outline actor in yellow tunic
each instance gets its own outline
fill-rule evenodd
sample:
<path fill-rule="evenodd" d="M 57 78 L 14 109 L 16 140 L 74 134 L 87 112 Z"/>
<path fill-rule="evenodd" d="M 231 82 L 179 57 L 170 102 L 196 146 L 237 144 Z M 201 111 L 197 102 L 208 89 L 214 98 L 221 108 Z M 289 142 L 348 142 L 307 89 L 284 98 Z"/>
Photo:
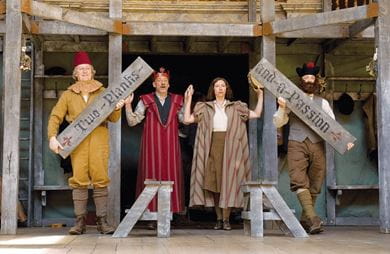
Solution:
<path fill-rule="evenodd" d="M 85 222 L 87 213 L 88 191 L 88 185 L 93 184 L 93 196 L 96 208 L 97 224 L 97 230 L 101 233 L 107 234 L 114 232 L 114 228 L 109 225 L 106 220 L 107 212 L 107 203 L 108 191 L 107 187 L 110 182 L 108 175 L 109 141 L 109 132 L 107 126 L 108 121 L 115 122 L 119 120 L 121 115 L 120 109 L 124 104 L 124 99 L 118 102 L 114 112 L 99 126 L 90 133 L 71 154 L 71 158 L 73 171 L 73 175 L 69 180 L 69 184 L 73 191 L 73 196 L 74 208 L 77 221 L 75 226 L 70 229 L 69 234 L 81 234 L 85 232 L 86 228 Z M 101 83 L 93 79 L 95 71 L 86 52 L 79 52 L 75 55 L 74 62 L 74 77 L 77 82 L 69 87 L 61 96 L 51 113 L 48 125 L 48 136 L 50 140 L 50 149 L 57 154 L 62 147 L 56 138 L 60 124 L 65 120 L 69 123 L 75 120 L 96 97 L 105 90 Z"/>

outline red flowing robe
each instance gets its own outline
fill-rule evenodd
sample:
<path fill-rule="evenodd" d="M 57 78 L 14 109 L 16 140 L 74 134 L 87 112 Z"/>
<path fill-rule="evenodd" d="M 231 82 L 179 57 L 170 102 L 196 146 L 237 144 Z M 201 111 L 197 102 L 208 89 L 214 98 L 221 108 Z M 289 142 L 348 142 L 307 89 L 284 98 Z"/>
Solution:
<path fill-rule="evenodd" d="M 181 156 L 178 132 L 178 113 L 182 107 L 183 101 L 182 95 L 170 94 L 171 98 L 171 104 L 168 119 L 165 125 L 162 124 L 156 102 L 155 103 L 154 92 L 140 97 L 146 107 L 144 128 L 141 143 L 137 182 L 136 192 L 138 197 L 145 187 L 144 180 L 174 181 L 173 190 L 171 197 L 171 210 L 173 213 L 183 211 L 184 195 L 182 168 Z M 157 211 L 157 200 L 155 196 L 148 207 L 152 211 Z"/>

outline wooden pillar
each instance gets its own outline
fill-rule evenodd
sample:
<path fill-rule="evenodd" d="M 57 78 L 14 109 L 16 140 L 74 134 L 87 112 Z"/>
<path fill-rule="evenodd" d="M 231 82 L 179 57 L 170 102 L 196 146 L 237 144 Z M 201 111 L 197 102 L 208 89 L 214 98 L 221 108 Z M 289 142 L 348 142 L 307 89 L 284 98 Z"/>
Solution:
<path fill-rule="evenodd" d="M 39 37 L 35 37 L 34 40 L 34 75 L 39 77 L 34 79 L 34 103 L 35 101 L 34 110 L 34 141 L 33 145 L 34 171 L 33 169 L 34 174 L 33 185 L 44 186 L 43 156 L 43 138 L 46 138 L 47 134 L 43 133 L 43 99 L 44 79 L 40 77 L 44 76 L 43 51 L 43 40 Z M 41 192 L 34 192 L 34 205 L 33 220 L 32 225 L 37 226 L 41 226 L 42 218 Z M 32 218 L 31 216 L 28 217 Z"/>
<path fill-rule="evenodd" d="M 257 0 L 247 0 L 248 2 L 248 20 L 249 22 L 253 22 L 253 23 L 257 21 L 256 17 L 257 5 Z"/>
<path fill-rule="evenodd" d="M 332 0 L 322 0 L 323 2 L 323 12 L 333 11 L 332 10 Z"/>
<path fill-rule="evenodd" d="M 250 159 L 252 180 L 256 180 L 260 179 L 260 173 L 258 157 L 258 148 L 259 144 L 258 139 L 258 126 L 261 121 L 257 119 L 250 119 L 249 122 L 249 141 Z M 254 37 L 254 48 L 253 52 L 249 56 L 249 67 L 252 68 L 260 61 L 260 39 Z M 248 0 L 248 22 L 254 23 L 257 21 L 256 16 L 256 0 Z M 250 98 L 249 99 L 249 104 L 251 108 L 254 108 L 257 103 L 257 97 L 253 89 L 248 86 Z"/>
<path fill-rule="evenodd" d="M 390 111 L 388 110 L 390 107 L 390 39 L 390 1 L 386 0 L 378 0 L 379 6 L 379 15 L 377 19 L 375 32 L 378 60 L 378 72 L 376 85 L 377 99 L 377 115 L 378 137 L 378 157 L 379 161 L 378 165 L 379 175 L 379 207 L 380 230 L 384 233 L 390 233 L 390 159 L 388 152 L 390 149 Z"/>
<path fill-rule="evenodd" d="M 4 48 L 4 117 L 3 160 L 2 174 L 3 178 L 2 204 L 1 211 L 1 234 L 16 234 L 17 224 L 17 207 L 19 179 L 19 148 L 20 126 L 20 111 L 21 89 L 21 75 L 20 66 L 21 44 L 22 23 L 21 4 L 21 0 L 6 0 L 6 30 Z"/>
<path fill-rule="evenodd" d="M 113 225 L 119 225 L 120 221 L 120 210 L 121 206 L 120 202 L 121 190 L 121 119 L 116 123 L 110 124 L 110 149 L 109 172 L 111 183 L 109 187 L 108 210 L 108 221 Z M 122 35 L 114 34 L 109 34 L 108 67 L 109 65 L 109 86 L 120 81 L 122 69 Z M 122 19 L 122 0 L 110 0 L 109 17 L 113 19 Z"/>
<path fill-rule="evenodd" d="M 277 146 L 276 129 L 272 121 L 276 108 L 276 102 L 274 97 L 266 88 L 264 91 L 264 104 L 262 120 L 262 137 L 258 139 L 261 141 L 260 150 L 260 163 L 262 174 L 261 178 L 266 181 L 278 182 L 277 159 Z M 276 49 L 275 36 L 271 35 L 272 36 L 263 36 L 261 46 L 261 56 L 267 59 L 272 64 L 276 66 Z M 261 22 L 264 23 L 273 21 L 275 17 L 275 1 L 260 0 L 261 15 Z"/>

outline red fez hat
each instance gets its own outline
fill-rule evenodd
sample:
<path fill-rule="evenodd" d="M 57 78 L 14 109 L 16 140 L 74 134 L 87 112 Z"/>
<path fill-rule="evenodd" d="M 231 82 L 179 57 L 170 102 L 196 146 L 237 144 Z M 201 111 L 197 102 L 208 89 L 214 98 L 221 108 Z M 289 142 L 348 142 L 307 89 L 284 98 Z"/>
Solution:
<path fill-rule="evenodd" d="M 170 75 L 169 71 L 164 68 L 165 67 L 160 67 L 159 72 L 153 72 L 153 81 L 157 79 L 155 78 L 161 77 L 159 76 L 164 76 L 168 78 L 169 81 Z"/>
<path fill-rule="evenodd" d="M 318 74 L 320 68 L 317 65 L 316 67 L 314 62 L 309 62 L 302 65 L 304 66 L 301 68 L 297 67 L 296 70 L 297 74 L 301 77 L 305 75 L 314 75 L 314 76 Z"/>
<path fill-rule="evenodd" d="M 87 52 L 81 51 L 79 52 L 77 52 L 74 56 L 73 63 L 74 67 L 75 67 L 81 64 L 88 64 L 92 65 L 92 63 L 89 57 Z"/>

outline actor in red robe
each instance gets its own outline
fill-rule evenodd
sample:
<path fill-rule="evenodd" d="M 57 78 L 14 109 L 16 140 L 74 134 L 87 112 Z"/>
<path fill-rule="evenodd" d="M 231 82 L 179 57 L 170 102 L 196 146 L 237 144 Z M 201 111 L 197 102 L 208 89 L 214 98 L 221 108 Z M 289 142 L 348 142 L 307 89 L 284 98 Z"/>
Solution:
<path fill-rule="evenodd" d="M 182 109 L 183 101 L 183 97 L 179 95 L 168 93 L 169 83 L 169 72 L 160 67 L 160 71 L 153 74 L 153 86 L 156 92 L 140 96 L 140 100 L 137 105 L 135 111 L 132 110 L 131 103 L 133 99 L 133 94 L 126 101 L 126 117 L 129 125 L 133 126 L 145 120 L 140 152 L 136 192 L 137 196 L 142 192 L 145 186 L 143 181 L 147 180 L 170 181 L 174 182 L 171 200 L 171 211 L 175 213 L 183 211 L 184 197 L 182 167 L 178 131 L 179 120 L 181 123 L 183 119 L 183 113 Z M 152 211 L 157 211 L 157 201 L 154 197 L 148 208 Z"/>

